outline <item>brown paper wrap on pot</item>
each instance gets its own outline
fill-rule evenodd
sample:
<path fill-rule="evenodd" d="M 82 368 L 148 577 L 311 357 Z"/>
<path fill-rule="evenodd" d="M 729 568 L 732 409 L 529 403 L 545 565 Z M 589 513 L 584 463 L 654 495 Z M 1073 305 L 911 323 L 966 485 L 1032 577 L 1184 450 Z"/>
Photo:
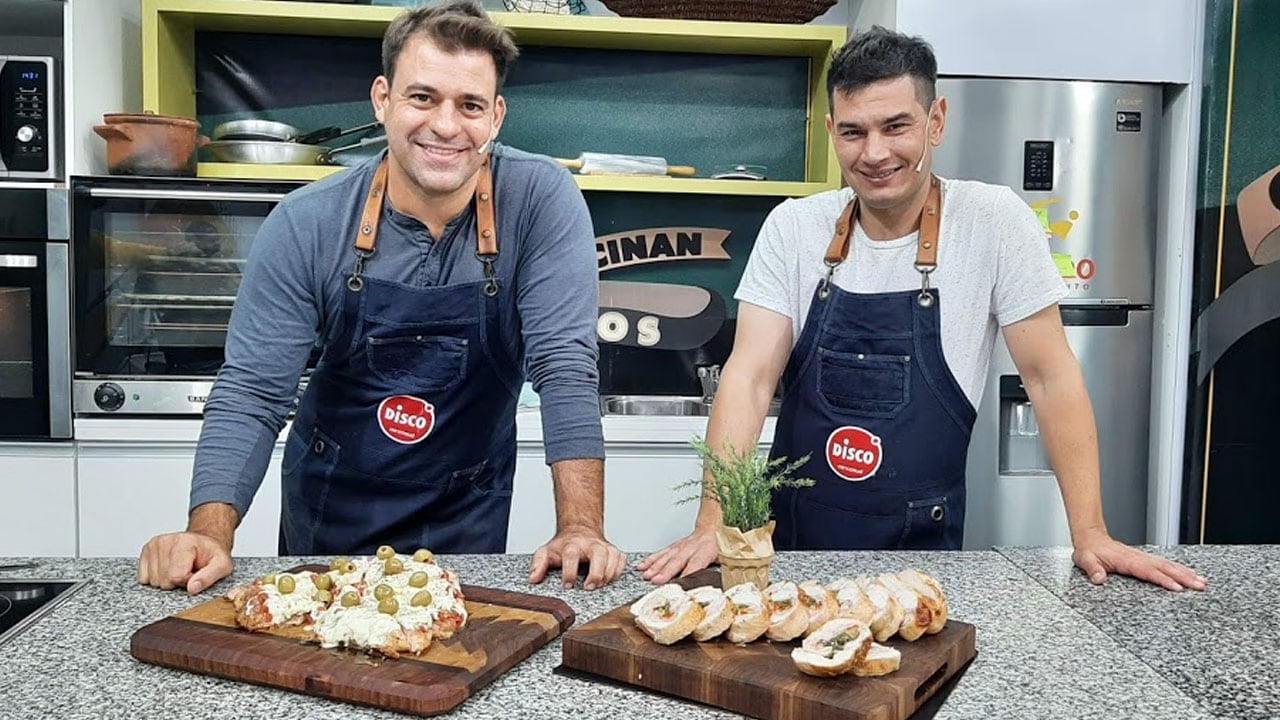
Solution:
<path fill-rule="evenodd" d="M 716 534 L 721 570 L 721 586 L 726 590 L 736 585 L 746 582 L 753 582 L 762 591 L 769 585 L 769 567 L 774 555 L 772 540 L 775 522 L 771 521 L 766 525 L 744 533 L 737 528 L 720 526 Z"/>

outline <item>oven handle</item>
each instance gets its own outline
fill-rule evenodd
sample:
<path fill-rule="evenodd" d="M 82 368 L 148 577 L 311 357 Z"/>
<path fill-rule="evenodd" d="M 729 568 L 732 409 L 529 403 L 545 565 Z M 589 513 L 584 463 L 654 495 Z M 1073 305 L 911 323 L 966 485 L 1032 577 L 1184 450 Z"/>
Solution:
<path fill-rule="evenodd" d="M 89 195 L 93 197 L 124 199 L 183 199 L 207 201 L 244 201 L 248 202 L 259 201 L 278 202 L 285 197 L 285 193 L 208 191 L 197 190 L 183 191 L 141 189 L 133 188 L 101 188 L 95 187 L 89 189 Z"/>
<path fill-rule="evenodd" d="M 21 254 L 0 254 L 0 267 L 7 268 L 36 268 L 39 264 L 39 258 L 35 255 Z"/>
<path fill-rule="evenodd" d="M 48 243 L 46 273 L 47 273 L 48 367 L 50 426 L 50 437 L 54 439 L 68 439 L 72 437 L 71 336 L 70 299 L 71 295 L 68 246 L 61 243 Z"/>

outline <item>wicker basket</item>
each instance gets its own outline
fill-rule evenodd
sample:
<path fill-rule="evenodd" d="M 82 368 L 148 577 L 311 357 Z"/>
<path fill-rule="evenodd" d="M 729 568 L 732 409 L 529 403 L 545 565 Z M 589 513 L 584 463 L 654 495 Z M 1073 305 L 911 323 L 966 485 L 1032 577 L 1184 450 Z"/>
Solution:
<path fill-rule="evenodd" d="M 699 20 L 736 21 L 780 23 L 806 23 L 821 15 L 836 4 L 836 0 L 600 0 L 608 9 L 622 16 Z"/>

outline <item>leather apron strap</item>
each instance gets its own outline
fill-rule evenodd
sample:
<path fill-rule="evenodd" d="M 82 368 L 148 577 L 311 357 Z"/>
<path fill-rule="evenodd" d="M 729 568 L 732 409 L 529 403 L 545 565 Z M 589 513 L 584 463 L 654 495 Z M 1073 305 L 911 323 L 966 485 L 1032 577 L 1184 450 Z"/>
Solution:
<path fill-rule="evenodd" d="M 494 264 L 498 256 L 498 249 L 493 196 L 493 185 L 490 159 L 486 158 L 478 173 L 477 184 L 474 198 L 477 229 L 477 258 L 484 264 L 486 283 L 484 289 L 486 295 L 493 296 L 497 294 L 498 286 Z M 375 172 L 363 209 L 354 247 L 356 259 L 353 271 L 347 282 L 348 288 L 355 293 L 363 289 L 363 269 L 365 260 L 374 255 L 382 210 L 386 193 L 388 166 L 385 157 Z"/>
<path fill-rule="evenodd" d="M 929 191 L 920 218 L 915 267 L 922 276 L 922 285 L 919 302 L 923 308 L 933 305 L 933 298 L 929 293 L 929 274 L 936 270 L 941 210 L 940 179 L 931 175 Z M 859 203 L 856 196 L 846 206 L 837 221 L 835 231 L 824 258 L 827 273 L 819 289 L 819 297 L 825 301 L 829 296 L 834 269 L 847 259 L 851 240 L 853 226 L 858 216 Z"/>

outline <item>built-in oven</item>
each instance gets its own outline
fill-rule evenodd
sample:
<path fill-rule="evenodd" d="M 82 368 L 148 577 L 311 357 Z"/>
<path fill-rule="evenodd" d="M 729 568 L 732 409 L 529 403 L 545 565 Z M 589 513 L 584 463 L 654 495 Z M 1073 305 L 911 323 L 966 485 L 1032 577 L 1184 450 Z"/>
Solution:
<path fill-rule="evenodd" d="M 129 415 L 199 415 L 223 360 L 228 321 L 251 245 L 265 217 L 284 196 L 302 183 L 106 177 L 73 179 L 72 219 L 75 274 L 76 348 L 73 405 L 76 416 Z"/>
<path fill-rule="evenodd" d="M 67 196 L 63 189 L 1 187 L 0 192 L 0 440 L 54 440 L 71 438 L 70 289 Z"/>

